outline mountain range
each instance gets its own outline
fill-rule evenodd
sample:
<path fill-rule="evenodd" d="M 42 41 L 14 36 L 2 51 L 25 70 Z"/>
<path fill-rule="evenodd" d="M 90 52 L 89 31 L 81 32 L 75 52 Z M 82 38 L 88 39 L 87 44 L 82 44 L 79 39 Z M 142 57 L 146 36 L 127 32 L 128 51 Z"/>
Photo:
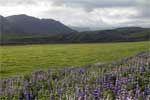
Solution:
<path fill-rule="evenodd" d="M 12 44 L 30 44 L 53 43 L 78 43 L 97 42 L 111 42 L 130 41 L 149 41 L 150 37 L 150 28 L 132 27 L 125 27 L 113 29 L 101 30 L 93 31 L 89 31 L 79 32 L 74 30 L 63 24 L 62 23 L 52 19 L 41 19 L 25 15 L 12 15 L 14 16 L 10 16 L 6 17 L 0 16 L 0 34 L 1 38 L 0 39 L 0 43 L 1 45 Z"/>
<path fill-rule="evenodd" d="M 27 15 L 22 14 L 20 15 L 15 15 L 6 17 L 0 16 L 0 23 L 1 29 L 1 33 L 34 33 L 39 34 L 37 33 L 43 34 L 41 33 L 46 34 L 44 33 L 51 34 L 55 34 L 62 33 L 60 34 L 66 33 L 70 33 L 75 32 L 75 31 L 68 27 L 58 21 L 51 19 L 39 19 L 31 16 L 27 16 Z"/>

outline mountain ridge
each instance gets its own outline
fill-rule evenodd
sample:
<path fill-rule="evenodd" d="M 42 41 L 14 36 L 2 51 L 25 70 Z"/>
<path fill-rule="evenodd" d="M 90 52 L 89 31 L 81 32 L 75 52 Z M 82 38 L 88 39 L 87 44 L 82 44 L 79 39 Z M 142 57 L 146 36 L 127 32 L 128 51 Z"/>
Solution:
<path fill-rule="evenodd" d="M 32 33 L 25 34 L 18 34 L 16 33 L 10 34 L 4 33 L 6 34 L 1 34 L 0 43 L 2 45 L 8 45 L 25 44 L 39 44 L 56 43 L 87 43 L 110 42 L 123 42 L 146 41 L 150 41 L 150 28 L 140 28 L 140 30 L 128 30 L 121 32 L 120 28 L 119 31 L 117 29 L 109 30 L 96 31 L 82 32 L 71 33 L 59 34 L 30 34 Z"/>
<path fill-rule="evenodd" d="M 14 15 L 5 17 L 1 16 L 0 24 L 1 24 L 0 26 L 4 25 L 3 26 L 2 32 L 5 33 L 37 33 L 35 34 L 41 33 L 39 34 L 44 33 L 49 34 L 68 33 L 76 32 L 77 31 L 73 30 L 60 22 L 52 19 L 41 19 L 34 17 L 23 14 L 19 14 L 21 15 Z"/>
<path fill-rule="evenodd" d="M 113 29 L 102 30 L 90 31 L 78 32 L 71 29 L 57 21 L 48 19 L 40 19 L 32 17 L 29 19 L 27 18 L 31 16 L 22 15 L 20 16 L 24 16 L 20 18 L 22 19 L 17 18 L 14 15 L 13 18 L 10 16 L 7 17 L 7 18 L 0 16 L 0 17 L 4 21 L 0 21 L 0 28 L 3 29 L 3 28 L 6 30 L 1 30 L 0 33 L 1 38 L 0 39 L 0 44 L 3 45 L 23 44 L 34 44 L 53 43 L 82 43 L 105 42 L 120 42 L 139 41 L 149 41 L 150 39 L 150 28 L 145 28 L 139 27 L 133 26 L 135 27 L 121 27 Z M 21 21 L 15 23 L 16 19 Z M 52 32 L 47 32 L 46 29 L 50 31 Z M 34 30 L 33 31 L 32 26 L 34 26 Z M 34 21 L 34 23 L 32 23 L 33 19 Z M 52 24 L 53 24 L 53 26 L 49 25 Z M 3 26 L 1 23 L 3 22 Z M 22 23 L 24 24 L 22 27 Z M 64 28 L 60 28 L 60 27 L 64 27 Z M 13 31 L 13 32 L 11 31 L 12 29 Z M 29 32 L 27 31 L 28 29 L 29 31 Z M 30 23 L 31 21 L 31 24 L 28 23 Z"/>

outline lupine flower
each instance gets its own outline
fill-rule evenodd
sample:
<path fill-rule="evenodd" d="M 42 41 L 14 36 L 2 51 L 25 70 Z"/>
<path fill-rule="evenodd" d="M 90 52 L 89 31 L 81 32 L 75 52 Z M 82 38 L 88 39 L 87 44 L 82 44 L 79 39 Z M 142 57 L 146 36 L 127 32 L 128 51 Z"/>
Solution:
<path fill-rule="evenodd" d="M 46 98 L 46 100 L 53 100 L 57 99 L 62 100 L 104 100 L 109 99 L 122 100 L 138 100 L 140 99 L 149 100 L 150 96 L 150 72 L 149 63 L 146 58 L 148 58 L 146 54 L 143 55 L 134 57 L 126 59 L 125 61 L 118 63 L 119 62 L 115 62 L 112 64 L 108 64 L 97 66 L 91 66 L 79 68 L 66 68 L 58 70 L 51 69 L 47 71 L 38 71 L 34 72 L 30 75 L 23 77 L 17 77 L 5 79 L 0 80 L 0 99 L 4 97 L 12 99 L 15 95 L 17 100 L 30 100 L 41 99 Z"/>
<path fill-rule="evenodd" d="M 140 72 L 145 72 L 145 69 L 142 65 L 140 68 Z"/>

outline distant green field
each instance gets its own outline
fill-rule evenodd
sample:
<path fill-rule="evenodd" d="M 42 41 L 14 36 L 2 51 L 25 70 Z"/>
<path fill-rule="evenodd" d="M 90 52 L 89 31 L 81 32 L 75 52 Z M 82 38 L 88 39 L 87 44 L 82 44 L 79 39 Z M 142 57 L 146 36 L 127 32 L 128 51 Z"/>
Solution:
<path fill-rule="evenodd" d="M 0 63 L 1 67 L 0 72 L 0 77 L 7 77 L 20 74 L 28 73 L 35 70 L 53 68 L 59 68 L 73 66 L 79 66 L 97 63 L 99 62 L 104 63 L 112 61 L 121 59 L 127 57 L 132 56 L 141 52 L 144 52 L 148 50 L 148 46 L 150 42 L 129 42 L 127 43 L 103 43 L 83 44 L 54 44 L 38 45 L 34 45 L 14 46 L 1 46 L 0 49 L 1 56 L 0 59 Z"/>

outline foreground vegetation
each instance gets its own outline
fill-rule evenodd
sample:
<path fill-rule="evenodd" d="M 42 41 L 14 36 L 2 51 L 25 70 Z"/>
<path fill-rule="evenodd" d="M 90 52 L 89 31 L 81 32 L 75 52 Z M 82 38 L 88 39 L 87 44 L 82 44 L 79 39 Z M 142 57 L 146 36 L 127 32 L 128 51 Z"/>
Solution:
<path fill-rule="evenodd" d="M 150 53 L 144 53 L 137 56 L 122 60 L 121 62 L 115 62 L 111 64 L 97 65 L 93 66 L 89 66 L 78 68 L 67 68 L 59 70 L 54 70 L 50 69 L 47 71 L 38 71 L 31 73 L 33 74 L 22 76 L 24 77 L 16 77 L 12 78 L 4 79 L 1 80 L 0 94 L 0 99 L 3 100 L 150 100 L 150 61 L 149 63 L 150 57 Z"/>
<path fill-rule="evenodd" d="M 138 54 L 138 53 L 147 51 L 148 49 L 149 42 L 134 42 L 130 43 L 105 43 L 85 44 L 69 44 L 43 45 L 34 45 L 14 46 L 4 46 L 0 47 L 0 51 L 1 55 L 0 60 L 0 66 L 1 68 L 0 73 L 0 77 L 7 77 L 15 75 L 29 73 L 29 72 L 41 69 L 56 68 L 62 68 L 70 66 L 80 66 L 94 64 L 99 62 L 102 63 L 110 62 Z"/>

